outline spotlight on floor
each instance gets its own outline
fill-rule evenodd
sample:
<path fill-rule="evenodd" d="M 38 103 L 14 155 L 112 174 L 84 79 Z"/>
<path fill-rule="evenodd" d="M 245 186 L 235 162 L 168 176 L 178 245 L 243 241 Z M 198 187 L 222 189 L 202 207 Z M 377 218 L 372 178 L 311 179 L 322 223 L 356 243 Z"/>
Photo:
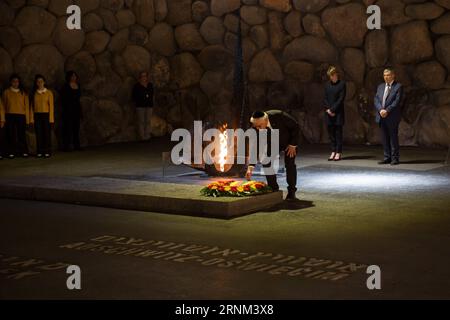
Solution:
<path fill-rule="evenodd" d="M 426 190 L 430 190 L 449 187 L 449 182 L 448 178 L 432 174 L 420 174 L 408 172 L 403 173 L 393 172 L 346 172 L 328 172 L 311 173 L 306 177 L 302 178 L 304 189 L 311 189 L 331 191 L 339 191 L 372 192 L 395 191 L 402 192 Z"/>

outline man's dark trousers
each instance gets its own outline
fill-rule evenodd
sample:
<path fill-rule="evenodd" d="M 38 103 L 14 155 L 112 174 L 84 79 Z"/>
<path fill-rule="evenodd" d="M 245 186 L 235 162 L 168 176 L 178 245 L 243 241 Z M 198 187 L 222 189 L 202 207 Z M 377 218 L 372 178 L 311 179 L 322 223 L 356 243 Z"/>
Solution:
<path fill-rule="evenodd" d="M 288 192 L 291 193 L 296 193 L 297 189 L 296 187 L 297 183 L 297 170 L 296 161 L 295 163 L 296 158 L 289 158 L 285 152 L 285 159 L 286 177 L 288 185 Z M 267 175 L 266 177 L 268 184 L 274 191 L 278 191 L 279 190 L 279 186 L 277 182 L 277 176 L 275 175 Z M 264 168 L 268 168 L 272 165 L 270 163 L 269 165 L 265 165 Z"/>
<path fill-rule="evenodd" d="M 380 122 L 382 133 L 382 139 L 384 150 L 384 161 L 400 161 L 399 132 L 399 124 L 391 122 L 387 119 L 382 119 Z"/>

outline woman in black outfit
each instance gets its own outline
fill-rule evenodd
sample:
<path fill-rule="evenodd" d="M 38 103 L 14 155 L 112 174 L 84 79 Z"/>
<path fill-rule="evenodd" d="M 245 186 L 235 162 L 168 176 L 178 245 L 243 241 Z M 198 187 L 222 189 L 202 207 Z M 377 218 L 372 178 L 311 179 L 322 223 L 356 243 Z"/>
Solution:
<path fill-rule="evenodd" d="M 343 137 L 343 127 L 345 123 L 345 116 L 344 103 L 346 95 L 346 85 L 344 81 L 339 80 L 339 76 L 336 67 L 332 66 L 328 70 L 327 74 L 330 80 L 326 85 L 325 90 L 325 97 L 324 101 L 325 113 L 325 119 L 328 127 L 328 131 L 331 143 L 331 155 L 328 161 L 339 161 L 342 159 Z"/>
<path fill-rule="evenodd" d="M 62 113 L 63 147 L 63 151 L 70 151 L 72 144 L 75 150 L 81 150 L 79 134 L 80 130 L 80 122 L 82 118 L 81 105 L 80 100 L 81 96 L 81 92 L 78 75 L 73 71 L 69 71 L 66 75 L 66 82 L 63 87 L 61 93 Z"/>

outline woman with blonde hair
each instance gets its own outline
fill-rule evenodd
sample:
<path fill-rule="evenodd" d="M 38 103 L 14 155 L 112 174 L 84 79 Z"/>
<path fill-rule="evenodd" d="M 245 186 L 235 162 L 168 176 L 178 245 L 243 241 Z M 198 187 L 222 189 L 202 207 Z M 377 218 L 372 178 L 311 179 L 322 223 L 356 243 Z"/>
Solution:
<path fill-rule="evenodd" d="M 342 160 L 343 138 L 343 127 L 345 123 L 345 116 L 344 103 L 346 95 L 346 83 L 339 79 L 339 75 L 336 67 L 330 66 L 327 73 L 329 80 L 325 87 L 325 97 L 324 101 L 325 115 L 325 119 L 328 129 L 331 145 L 331 154 L 328 161 L 338 161 Z"/>

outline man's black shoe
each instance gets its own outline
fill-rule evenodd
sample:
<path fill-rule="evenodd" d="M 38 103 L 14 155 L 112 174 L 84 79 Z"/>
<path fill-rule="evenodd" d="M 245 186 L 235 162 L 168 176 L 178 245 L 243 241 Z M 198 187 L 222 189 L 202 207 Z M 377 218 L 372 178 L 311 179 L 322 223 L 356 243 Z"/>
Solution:
<path fill-rule="evenodd" d="M 389 159 L 385 160 L 378 162 L 379 165 L 386 165 L 391 163 L 391 161 L 392 160 Z"/>
<path fill-rule="evenodd" d="M 295 193 L 293 193 L 289 192 L 286 198 L 286 201 L 298 201 L 299 199 L 297 198 Z"/>
<path fill-rule="evenodd" d="M 392 166 L 395 166 L 400 164 L 399 160 L 393 160 L 391 163 Z"/>

